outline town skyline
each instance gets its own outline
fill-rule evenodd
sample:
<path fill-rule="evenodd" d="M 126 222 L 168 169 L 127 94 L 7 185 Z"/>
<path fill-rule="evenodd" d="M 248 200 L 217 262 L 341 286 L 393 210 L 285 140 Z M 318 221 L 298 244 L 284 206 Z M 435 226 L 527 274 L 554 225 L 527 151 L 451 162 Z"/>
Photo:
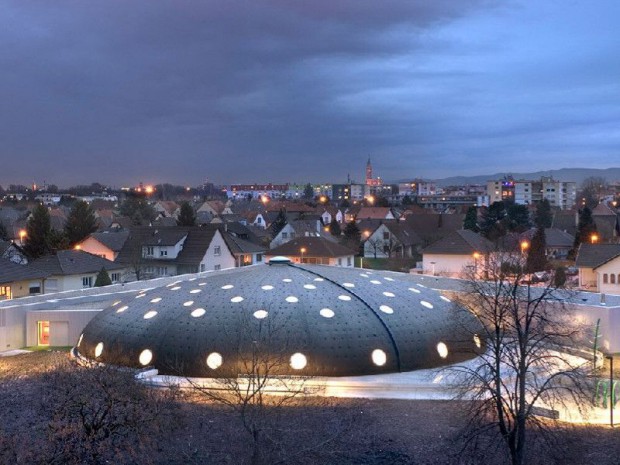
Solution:
<path fill-rule="evenodd" d="M 0 75 L 2 158 L 8 168 L 3 176 L 22 183 L 45 180 L 64 186 L 85 178 L 122 185 L 135 180 L 196 184 L 204 182 L 289 182 L 345 180 L 370 155 L 383 180 L 401 179 L 401 173 L 432 179 L 480 172 L 510 172 L 566 166 L 606 167 L 617 156 L 619 112 L 617 33 L 614 19 L 620 15 L 620 4 L 607 0 L 567 3 L 515 1 L 431 2 L 314 2 L 302 6 L 276 2 L 179 4 L 167 2 L 108 2 L 98 5 L 62 1 L 53 3 L 1 0 L 0 38 L 6 46 L 0 60 L 9 71 Z"/>

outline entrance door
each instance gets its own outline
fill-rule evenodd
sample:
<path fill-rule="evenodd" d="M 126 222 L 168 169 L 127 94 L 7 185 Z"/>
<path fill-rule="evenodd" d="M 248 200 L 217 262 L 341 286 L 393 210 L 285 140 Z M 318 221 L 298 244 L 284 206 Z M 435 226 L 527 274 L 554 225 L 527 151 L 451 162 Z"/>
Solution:
<path fill-rule="evenodd" d="M 37 324 L 38 329 L 37 334 L 38 334 L 37 343 L 40 346 L 49 346 L 49 331 L 50 327 L 49 325 L 49 321 L 38 321 Z"/>

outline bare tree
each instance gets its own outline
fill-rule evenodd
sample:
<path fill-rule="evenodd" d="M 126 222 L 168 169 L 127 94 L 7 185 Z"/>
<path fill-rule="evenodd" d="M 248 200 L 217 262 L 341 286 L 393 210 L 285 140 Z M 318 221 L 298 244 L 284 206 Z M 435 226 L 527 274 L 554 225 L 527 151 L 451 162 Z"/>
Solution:
<path fill-rule="evenodd" d="M 458 397 L 471 399 L 464 451 L 474 450 L 483 442 L 505 446 L 512 464 L 518 465 L 525 463 L 535 445 L 534 437 L 549 438 L 553 428 L 537 415 L 544 411 L 554 415 L 556 408 L 588 409 L 591 393 L 589 379 L 591 364 L 583 358 L 575 356 L 577 348 L 584 342 L 583 328 L 577 324 L 563 302 L 570 298 L 568 291 L 551 287 L 535 287 L 525 280 L 524 259 L 518 254 L 494 254 L 483 266 L 488 280 L 481 281 L 470 271 L 463 294 L 457 299 L 461 309 L 454 308 L 458 318 L 466 311 L 475 315 L 484 329 L 483 334 L 470 334 L 484 352 L 471 362 L 454 368 L 455 379 L 458 385 Z M 511 270 L 510 278 L 506 274 L 506 270 Z"/>
<path fill-rule="evenodd" d="M 284 452 L 280 446 L 282 432 L 294 430 L 296 425 L 291 423 L 283 407 L 292 405 L 297 397 L 316 394 L 321 387 L 310 386 L 308 377 L 290 375 L 291 366 L 301 367 L 305 362 L 302 353 L 291 355 L 286 335 L 285 321 L 269 314 L 267 318 L 260 314 L 258 322 L 250 321 L 250 317 L 239 315 L 239 321 L 230 337 L 233 341 L 234 350 L 225 357 L 232 360 L 232 367 L 227 367 L 223 377 L 200 381 L 192 378 L 188 379 L 195 392 L 208 400 L 224 406 L 235 413 L 251 439 L 250 464 L 255 465 L 266 463 L 276 463 L 293 460 L 293 456 L 299 456 L 317 447 L 325 445 L 341 431 L 337 428 L 332 435 L 299 446 L 294 453 Z M 221 363 L 221 359 L 217 356 L 206 362 L 214 368 Z M 286 454 L 286 460 L 281 456 Z"/>

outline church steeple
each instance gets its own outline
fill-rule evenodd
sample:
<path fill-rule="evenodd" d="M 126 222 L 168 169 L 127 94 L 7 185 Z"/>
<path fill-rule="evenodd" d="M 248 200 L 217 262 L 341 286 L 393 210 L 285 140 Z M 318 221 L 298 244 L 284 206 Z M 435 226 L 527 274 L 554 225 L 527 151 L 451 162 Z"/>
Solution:
<path fill-rule="evenodd" d="M 370 157 L 369 155 L 366 167 L 366 179 L 368 185 L 368 181 L 372 179 L 372 167 Z"/>

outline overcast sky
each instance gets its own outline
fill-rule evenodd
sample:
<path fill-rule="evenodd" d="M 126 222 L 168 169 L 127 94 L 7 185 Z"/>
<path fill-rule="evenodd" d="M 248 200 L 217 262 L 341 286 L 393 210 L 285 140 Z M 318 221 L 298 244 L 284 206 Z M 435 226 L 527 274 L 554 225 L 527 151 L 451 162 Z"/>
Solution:
<path fill-rule="evenodd" d="M 344 182 L 348 176 L 361 181 L 368 155 L 377 174 L 387 180 L 575 167 L 620 166 L 620 0 L 223 0 L 219 1 L 145 0 L 0 0 L 0 184 L 46 182 L 63 186 L 98 181 L 117 186 L 145 181 L 196 185 L 205 182 Z"/>

